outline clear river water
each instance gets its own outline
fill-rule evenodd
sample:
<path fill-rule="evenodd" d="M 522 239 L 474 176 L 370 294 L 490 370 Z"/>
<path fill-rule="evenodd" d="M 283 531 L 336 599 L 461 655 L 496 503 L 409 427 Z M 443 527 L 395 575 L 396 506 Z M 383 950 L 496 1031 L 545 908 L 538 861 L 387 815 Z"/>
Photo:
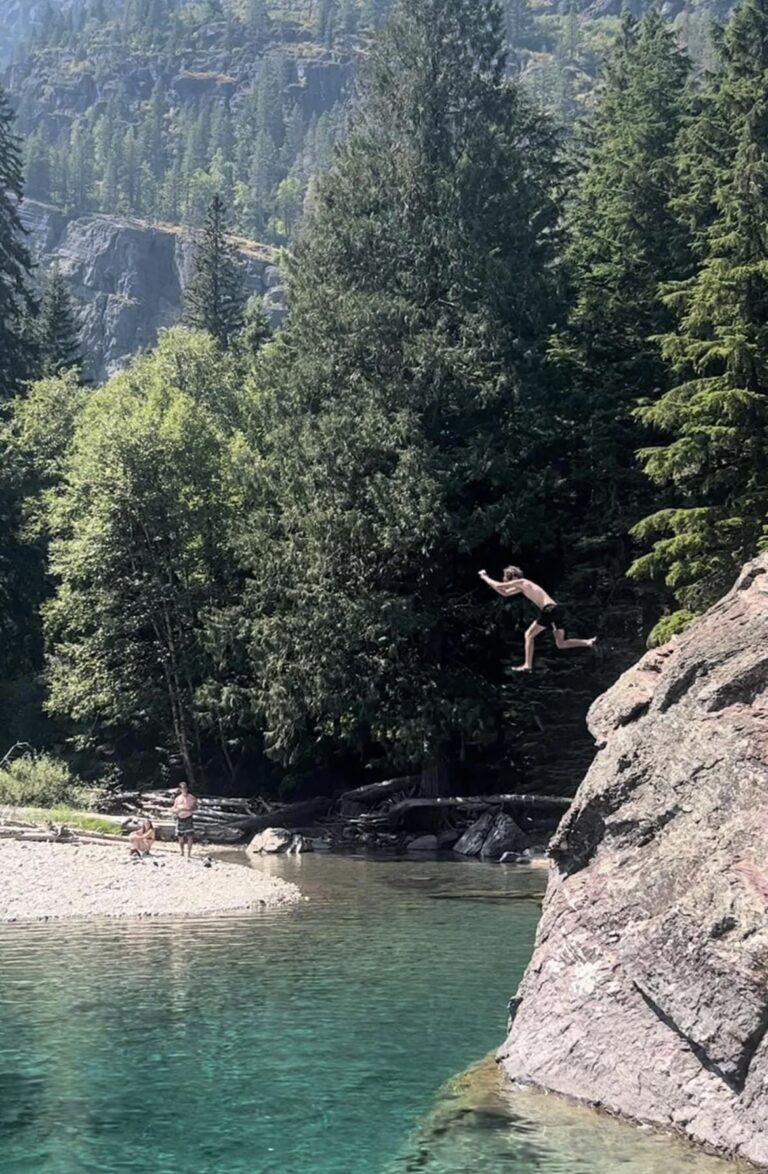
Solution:
<path fill-rule="evenodd" d="M 278 911 L 198 920 L 0 925 L 0 1170 L 3 1174 L 146 1171 L 155 1174 L 506 1174 L 728 1174 L 735 1167 L 703 1156 L 682 1144 L 534 1093 L 502 1093 L 489 1062 L 450 1082 L 503 1041 L 507 1004 L 530 956 L 545 876 L 541 871 L 450 861 L 378 860 L 317 854 L 255 863 L 299 884 L 307 901 Z"/>

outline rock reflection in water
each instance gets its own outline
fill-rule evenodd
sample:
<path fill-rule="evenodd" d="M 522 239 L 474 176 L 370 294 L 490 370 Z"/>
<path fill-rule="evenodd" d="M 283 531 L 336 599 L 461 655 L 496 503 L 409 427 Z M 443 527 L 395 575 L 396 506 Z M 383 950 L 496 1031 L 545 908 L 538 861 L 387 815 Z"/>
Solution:
<path fill-rule="evenodd" d="M 632 1174 L 746 1174 L 747 1167 L 710 1157 L 677 1138 L 628 1124 L 540 1091 L 503 1087 L 493 1055 L 448 1082 L 401 1157 L 388 1169 L 387 1174 L 485 1174 L 504 1170 L 505 1174 L 613 1174 Z"/>

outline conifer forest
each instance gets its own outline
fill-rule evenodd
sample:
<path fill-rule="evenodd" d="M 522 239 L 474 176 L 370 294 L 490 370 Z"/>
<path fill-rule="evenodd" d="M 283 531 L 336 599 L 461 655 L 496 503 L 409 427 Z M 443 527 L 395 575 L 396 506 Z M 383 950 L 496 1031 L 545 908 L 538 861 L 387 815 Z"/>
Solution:
<path fill-rule="evenodd" d="M 572 794 L 594 749 L 583 722 L 589 703 L 649 646 L 669 640 L 725 592 L 743 562 L 768 546 L 768 0 L 683 7 L 478 0 L 50 0 L 14 23 L 0 52 L 0 576 L 0 751 L 26 744 L 75 781 L 136 788 L 187 780 L 208 793 L 300 799 L 394 776 L 420 775 L 425 796 L 527 789 Z M 104 382 L 89 377 L 76 299 L 65 264 L 42 266 L 22 225 L 26 200 L 66 217 L 119 216 L 188 234 L 195 249 L 180 320 Z M 599 637 L 597 653 L 560 651 L 542 635 L 533 674 L 516 673 L 530 616 L 522 602 L 495 597 L 477 578 L 482 567 L 498 578 L 511 562 L 565 607 L 570 635 Z M 239 249 L 243 240 L 273 249 L 285 289 L 285 311 L 277 320 L 248 288 Z"/>

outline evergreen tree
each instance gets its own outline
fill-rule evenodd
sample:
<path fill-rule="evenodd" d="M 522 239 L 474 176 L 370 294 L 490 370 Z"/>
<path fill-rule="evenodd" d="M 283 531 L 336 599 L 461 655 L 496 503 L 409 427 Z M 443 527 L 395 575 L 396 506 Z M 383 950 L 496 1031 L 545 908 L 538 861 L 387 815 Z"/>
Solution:
<path fill-rule="evenodd" d="M 22 195 L 22 160 L 20 143 L 14 131 L 13 116 L 4 91 L 0 87 L 0 400 L 9 397 L 18 391 L 29 370 L 28 342 L 24 339 L 24 322 L 32 307 L 29 283 L 31 260 L 24 241 L 18 213 L 18 205 Z"/>
<path fill-rule="evenodd" d="M 243 267 L 235 248 L 228 239 L 224 203 L 217 193 L 211 201 L 202 235 L 198 243 L 192 273 L 184 294 L 184 321 L 188 326 L 209 332 L 222 347 L 227 347 L 242 326 L 245 297 Z"/>
<path fill-rule="evenodd" d="M 566 329 L 554 340 L 553 355 L 564 385 L 552 410 L 563 420 L 560 449 L 553 454 L 563 470 L 564 501 L 559 502 L 571 545 L 578 554 L 578 580 L 570 585 L 574 594 L 601 614 L 610 599 L 613 610 L 614 635 L 643 631 L 645 593 L 626 589 L 625 577 L 631 558 L 628 530 L 654 502 L 654 491 L 638 467 L 635 454 L 648 435 L 633 413 L 639 397 L 657 395 L 668 386 L 668 376 L 654 337 L 670 327 L 672 315 L 659 296 L 659 283 L 684 276 L 689 264 L 687 237 L 676 215 L 676 145 L 686 108 L 687 61 L 678 51 L 672 31 L 654 10 L 639 23 L 627 16 L 605 69 L 589 144 L 565 222 L 569 240 L 566 257 L 572 289 L 572 304 Z M 562 464 L 562 450 L 572 453 L 567 467 Z"/>
<path fill-rule="evenodd" d="M 240 338 L 240 345 L 247 359 L 253 359 L 270 338 L 272 334 L 272 328 L 261 297 L 254 295 L 247 300 L 244 316 L 244 323 Z"/>
<path fill-rule="evenodd" d="M 476 588 L 478 570 L 499 540 L 520 550 L 521 536 L 535 533 L 543 546 L 549 537 L 535 517 L 542 485 L 527 455 L 535 430 L 543 344 L 553 311 L 554 132 L 505 76 L 501 13 L 493 0 L 402 0 L 373 60 L 361 109 L 327 176 L 321 179 L 290 270 L 291 321 L 257 369 L 254 428 L 261 472 L 243 540 L 255 583 L 244 605 L 253 625 L 252 649 L 257 703 L 265 715 L 272 752 L 288 762 L 317 756 L 318 747 L 345 747 L 384 757 L 389 764 L 422 766 L 425 792 L 435 793 L 448 784 L 446 765 L 462 747 L 496 736 L 503 707 L 497 680 L 503 643 Z"/>
<path fill-rule="evenodd" d="M 75 311 L 66 281 L 61 272 L 59 266 L 55 264 L 50 274 L 49 279 L 41 300 L 38 326 L 40 375 L 47 377 L 57 375 L 70 368 L 80 369 L 82 361 L 79 334 Z"/>
<path fill-rule="evenodd" d="M 713 143 L 705 134 L 688 138 L 702 153 L 704 158 L 683 160 L 696 197 L 703 202 L 692 219 L 705 228 L 696 237 L 698 267 L 694 278 L 666 286 L 666 302 L 676 312 L 677 324 L 663 339 L 663 352 L 679 381 L 662 398 L 640 409 L 641 421 L 670 437 L 667 443 L 644 449 L 645 469 L 655 482 L 667 488 L 676 505 L 653 512 L 635 530 L 640 538 L 653 540 L 653 549 L 636 563 L 635 574 L 663 573 L 683 609 L 682 620 L 717 599 L 765 536 L 768 511 L 768 270 L 765 263 L 768 229 L 768 0 L 745 0 L 731 20 L 721 40 L 721 65 L 703 105 L 702 117 L 719 131 Z"/>

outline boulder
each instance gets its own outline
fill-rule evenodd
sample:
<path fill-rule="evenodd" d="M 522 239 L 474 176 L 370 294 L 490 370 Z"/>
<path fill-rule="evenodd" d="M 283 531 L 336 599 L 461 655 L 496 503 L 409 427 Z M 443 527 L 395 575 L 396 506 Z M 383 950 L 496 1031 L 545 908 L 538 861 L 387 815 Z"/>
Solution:
<path fill-rule="evenodd" d="M 490 831 L 485 840 L 480 851 L 481 858 L 499 859 L 506 853 L 514 852 L 519 853 L 529 846 L 530 840 L 511 816 L 503 811 L 496 815 Z"/>
<path fill-rule="evenodd" d="M 439 848 L 437 835 L 422 835 L 408 842 L 407 847 L 407 852 L 431 851 L 435 851 Z"/>
<path fill-rule="evenodd" d="M 468 856 L 479 856 L 486 839 L 493 826 L 495 818 L 495 812 L 488 811 L 475 821 L 463 834 L 454 846 L 453 850 L 460 854 Z"/>
<path fill-rule="evenodd" d="M 247 848 L 247 851 L 260 854 L 295 854 L 313 851 L 313 844 L 311 839 L 284 828 L 268 828 L 254 835 Z"/>
<path fill-rule="evenodd" d="M 768 917 L 768 557 L 747 564 L 731 592 L 663 650 L 645 656 L 590 710 L 590 728 L 604 748 L 598 753 L 549 849 L 553 860 L 534 956 L 511 1007 L 510 1034 L 498 1056 L 508 1077 L 597 1105 L 608 1111 L 678 1131 L 724 1155 L 768 1167 Z"/>

